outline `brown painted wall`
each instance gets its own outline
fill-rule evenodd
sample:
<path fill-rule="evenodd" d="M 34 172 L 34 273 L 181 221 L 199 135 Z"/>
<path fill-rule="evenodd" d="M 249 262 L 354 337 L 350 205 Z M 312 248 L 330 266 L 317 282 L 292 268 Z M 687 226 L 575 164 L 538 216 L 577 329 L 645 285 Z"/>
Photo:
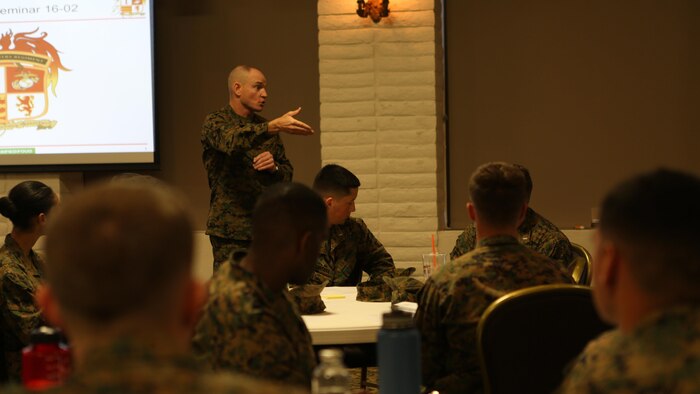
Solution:
<path fill-rule="evenodd" d="M 661 164 L 700 172 L 700 157 L 695 153 L 700 145 L 699 79 L 700 3 L 693 0 L 650 1 L 624 0 L 528 1 L 447 0 L 448 99 L 450 124 L 451 227 L 461 228 L 468 221 L 464 212 L 467 177 L 478 164 L 495 159 L 523 163 L 531 169 L 535 183 L 532 205 L 563 227 L 590 222 L 590 212 L 608 188 L 623 177 Z M 185 191 L 190 198 L 199 228 L 203 230 L 208 207 L 209 193 L 200 157 L 199 130 L 205 114 L 226 104 L 227 97 L 225 82 L 229 69 L 240 62 L 256 65 L 267 74 L 271 98 L 263 115 L 272 118 L 299 105 L 303 107 L 301 119 L 319 129 L 318 38 L 316 0 L 199 0 L 155 1 L 157 17 L 157 99 L 162 158 L 160 171 L 153 173 Z M 318 134 L 312 137 L 284 137 L 288 154 L 296 168 L 295 179 L 309 184 L 320 165 L 320 144 Z M 86 173 L 86 182 L 112 174 Z"/>
<path fill-rule="evenodd" d="M 590 211 L 614 183 L 635 173 L 659 166 L 676 167 L 700 173 L 700 77 L 700 23 L 700 3 L 695 0 L 650 1 L 626 0 L 517 1 L 447 0 L 448 86 L 451 202 L 451 228 L 461 228 L 468 222 L 464 208 L 468 177 L 477 165 L 488 161 L 501 160 L 521 163 L 530 168 L 534 181 L 532 205 L 562 227 L 590 223 Z"/>
<path fill-rule="evenodd" d="M 319 108 L 319 81 L 316 1 L 260 0 L 256 1 L 228 0 L 172 1 L 155 1 L 156 27 L 156 83 L 158 119 L 161 153 L 161 171 L 151 173 L 183 190 L 191 202 L 198 229 L 204 229 L 209 205 L 209 192 L 205 172 L 201 162 L 200 127 L 206 114 L 226 105 L 228 98 L 226 79 L 231 68 L 242 63 L 259 67 L 267 75 L 269 101 L 262 115 L 271 119 L 299 106 L 303 108 L 299 118 L 318 130 L 320 121 Z M 309 184 L 320 167 L 320 140 L 318 133 L 310 137 L 283 136 L 288 155 L 295 168 L 295 180 Z M 86 173 L 86 183 L 113 173 Z"/>

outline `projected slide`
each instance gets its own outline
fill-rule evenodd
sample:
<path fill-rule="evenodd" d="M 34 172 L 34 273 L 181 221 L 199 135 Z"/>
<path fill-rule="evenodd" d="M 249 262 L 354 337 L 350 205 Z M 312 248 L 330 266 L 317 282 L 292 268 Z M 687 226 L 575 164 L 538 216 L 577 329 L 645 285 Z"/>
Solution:
<path fill-rule="evenodd" d="M 108 164 L 117 163 L 152 163 L 154 159 L 154 126 L 151 0 L 84 0 L 62 1 L 38 0 L 1 0 L 0 5 L 0 165 Z"/>

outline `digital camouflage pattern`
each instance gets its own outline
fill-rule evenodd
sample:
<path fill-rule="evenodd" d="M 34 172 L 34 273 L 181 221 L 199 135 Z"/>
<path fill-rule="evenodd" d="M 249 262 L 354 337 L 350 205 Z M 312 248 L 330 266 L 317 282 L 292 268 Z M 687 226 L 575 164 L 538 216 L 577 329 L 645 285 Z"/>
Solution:
<path fill-rule="evenodd" d="M 612 330 L 591 341 L 576 361 L 558 392 L 563 393 L 608 393 L 612 394 L 655 393 L 700 393 L 700 306 L 682 306 L 670 309 L 649 319 L 630 333 L 625 334 L 618 330 Z"/>
<path fill-rule="evenodd" d="M 22 250 L 9 233 L 5 238 L 5 242 L 0 251 L 0 297 L 2 346 L 4 351 L 4 356 L 7 376 L 12 380 L 19 381 L 21 377 L 21 351 L 23 347 L 29 344 L 31 331 L 43 324 L 41 312 L 34 302 L 34 294 L 36 290 L 43 281 L 43 261 L 37 253 L 31 251 L 28 260 L 23 255 Z"/>
<path fill-rule="evenodd" d="M 217 370 L 226 369 L 266 379 L 310 387 L 312 373 L 316 363 L 310 335 L 287 290 L 274 292 L 269 289 L 251 273 L 239 266 L 244 253 L 234 253 L 232 260 L 220 267 L 211 280 L 208 300 L 201 319 L 196 327 L 193 343 L 195 353 Z"/>
<path fill-rule="evenodd" d="M 299 286 L 292 286 L 289 291 L 300 313 L 304 315 L 317 314 L 325 311 L 326 306 L 321 297 L 321 293 L 326 286 L 326 282 L 319 284 L 307 284 Z"/>
<path fill-rule="evenodd" d="M 287 386 L 278 386 L 274 384 L 231 373 L 217 373 L 206 370 L 190 355 L 163 356 L 138 346 L 132 344 L 125 340 L 115 342 L 109 347 L 90 352 L 80 370 L 75 371 L 62 386 L 42 392 L 53 394 L 91 394 L 122 393 L 213 394 L 225 393 L 230 394 L 299 394 L 308 392 Z M 18 387 L 14 389 L 2 389 L 3 393 L 23 393 L 23 390 Z"/>
<path fill-rule="evenodd" d="M 356 287 L 357 292 L 356 297 L 356 301 L 369 302 L 387 302 L 391 301 L 392 293 L 392 288 L 385 282 L 367 281 L 358 284 Z"/>
<path fill-rule="evenodd" d="M 410 277 L 415 271 L 415 267 L 397 268 L 392 275 L 382 275 L 381 281 L 371 280 L 357 284 L 357 289 L 356 300 L 364 302 L 390 302 L 394 303 L 408 300 L 413 297 L 412 302 L 416 302 L 414 295 L 423 283 Z M 411 292 L 414 296 L 407 294 Z"/>
<path fill-rule="evenodd" d="M 265 188 L 280 181 L 291 181 L 294 169 L 286 156 L 280 135 L 268 133 L 268 122 L 255 113 L 249 118 L 238 116 L 228 104 L 221 109 L 210 114 L 206 117 L 201 130 L 201 141 L 203 148 L 202 158 L 208 177 L 209 186 L 211 190 L 210 207 L 207 224 L 207 234 L 223 238 L 239 240 L 251 240 L 251 216 L 256 200 Z M 258 171 L 253 168 L 253 158 L 268 150 L 274 157 L 279 169 L 275 172 L 265 171 Z"/>
<path fill-rule="evenodd" d="M 424 285 L 423 282 L 411 277 L 401 276 L 394 277 L 396 278 L 384 277 L 382 278 L 391 290 L 391 297 L 390 301 L 393 303 L 397 303 L 406 301 L 411 302 L 417 302 L 417 295 Z"/>
<path fill-rule="evenodd" d="M 245 251 L 250 247 L 251 241 L 249 240 L 240 240 L 223 238 L 212 235 L 209 236 L 213 251 L 214 261 L 214 272 L 225 262 L 229 259 L 233 252 L 238 251 Z"/>
<path fill-rule="evenodd" d="M 355 286 L 360 283 L 363 271 L 367 273 L 370 277 L 369 281 L 378 284 L 383 284 L 382 276 L 394 277 L 395 273 L 395 266 L 392 258 L 381 243 L 380 243 L 361 219 L 348 218 L 344 223 L 330 227 L 328 239 L 322 243 L 318 263 L 309 283 L 321 283 L 328 280 L 328 286 Z"/>
<path fill-rule="evenodd" d="M 413 275 L 415 273 L 416 269 L 415 267 L 410 267 L 406 268 L 396 268 L 396 277 L 409 277 Z"/>
<path fill-rule="evenodd" d="M 567 268 L 573 262 L 574 258 L 571 245 L 567 237 L 551 222 L 537 213 L 532 209 L 528 207 L 525 219 L 518 229 L 523 244 L 536 251 L 542 254 L 560 262 Z M 474 224 L 470 224 L 458 238 L 450 255 L 452 260 L 474 249 L 476 242 L 476 230 Z"/>
<path fill-rule="evenodd" d="M 421 333 L 422 346 L 423 383 L 428 389 L 437 390 L 442 394 L 480 392 L 482 388 L 482 379 L 476 347 L 476 329 L 482 313 L 495 300 L 506 293 L 523 288 L 539 285 L 557 283 L 571 283 L 571 278 L 560 264 L 526 247 L 510 236 L 497 236 L 482 240 L 476 249 L 446 265 L 428 279 L 418 295 L 418 308 L 414 318 L 417 327 Z"/>

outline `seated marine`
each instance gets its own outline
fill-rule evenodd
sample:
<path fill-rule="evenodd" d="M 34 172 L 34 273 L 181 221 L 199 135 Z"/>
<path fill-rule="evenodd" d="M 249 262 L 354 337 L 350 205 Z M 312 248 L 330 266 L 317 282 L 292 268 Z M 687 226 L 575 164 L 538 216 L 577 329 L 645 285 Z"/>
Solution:
<path fill-rule="evenodd" d="M 313 187 L 322 197 L 327 209 L 329 223 L 331 225 L 328 236 L 321 245 L 320 253 L 317 265 L 309 283 L 318 284 L 328 281 L 327 286 L 357 286 L 361 281 L 363 272 L 367 273 L 371 282 L 382 283 L 382 276 L 394 277 L 396 271 L 393 259 L 381 243 L 372 233 L 362 219 L 349 217 L 355 210 L 355 203 L 360 185 L 360 180 L 351 172 L 340 165 L 330 164 L 323 167 L 314 179 Z"/>

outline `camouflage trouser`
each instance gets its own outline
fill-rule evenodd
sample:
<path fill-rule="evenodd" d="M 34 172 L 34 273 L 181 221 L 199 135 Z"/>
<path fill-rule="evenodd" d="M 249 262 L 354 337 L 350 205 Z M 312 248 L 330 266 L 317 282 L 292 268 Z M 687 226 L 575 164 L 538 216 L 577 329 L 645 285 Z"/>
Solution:
<path fill-rule="evenodd" d="M 209 235 L 212 247 L 214 260 L 213 271 L 216 272 L 221 264 L 228 260 L 232 252 L 238 250 L 247 250 L 250 245 L 250 240 L 239 240 L 223 238 L 211 235 Z"/>

